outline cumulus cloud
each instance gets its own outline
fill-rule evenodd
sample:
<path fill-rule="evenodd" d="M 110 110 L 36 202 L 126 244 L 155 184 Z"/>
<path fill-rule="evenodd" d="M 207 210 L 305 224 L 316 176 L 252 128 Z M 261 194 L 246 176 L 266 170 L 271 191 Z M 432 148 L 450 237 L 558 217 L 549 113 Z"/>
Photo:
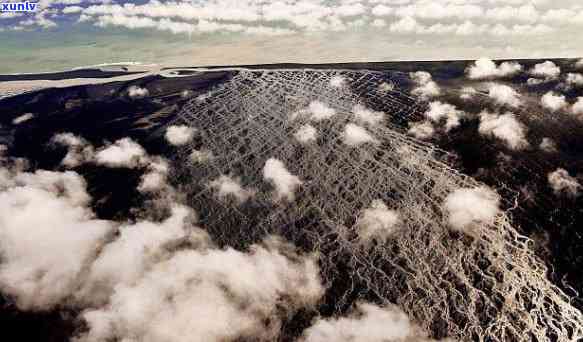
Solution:
<path fill-rule="evenodd" d="M 579 196 L 581 188 L 581 185 L 575 177 L 570 176 L 567 170 L 560 168 L 548 174 L 548 181 L 555 194 L 559 195 L 563 194 L 568 196 L 575 197 Z"/>
<path fill-rule="evenodd" d="M 561 71 L 560 67 L 555 64 L 554 62 L 550 61 L 547 61 L 537 64 L 529 71 L 532 76 L 541 77 L 547 79 L 555 79 L 560 75 Z"/>
<path fill-rule="evenodd" d="M 70 133 L 58 133 L 51 139 L 51 143 L 67 147 L 68 151 L 61 164 L 67 167 L 76 167 L 85 163 L 93 163 L 113 168 L 143 168 L 147 172 L 142 176 L 138 190 L 145 193 L 150 192 L 155 192 L 168 189 L 168 185 L 166 181 L 169 168 L 168 162 L 161 157 L 151 156 L 147 154 L 143 147 L 129 138 L 120 139 L 112 144 L 107 144 L 96 151 L 95 147 L 83 138 Z"/>
<path fill-rule="evenodd" d="M 488 18 L 497 20 L 501 21 L 505 20 L 516 21 L 521 21 L 530 23 L 534 23 L 540 18 L 540 14 L 536 7 L 532 4 L 526 4 L 519 6 L 507 6 L 491 8 L 485 12 L 485 16 Z"/>
<path fill-rule="evenodd" d="M 191 162 L 199 164 L 200 163 L 205 163 L 213 159 L 214 157 L 213 153 L 211 151 L 207 150 L 198 150 L 194 149 L 190 154 L 189 157 L 191 161 Z"/>
<path fill-rule="evenodd" d="M 138 144 L 129 138 L 123 138 L 118 140 L 109 146 L 98 151 L 95 156 L 95 160 L 97 164 L 115 168 L 135 168 L 144 164 L 147 159 L 146 151 Z"/>
<path fill-rule="evenodd" d="M 550 80 L 544 79 L 532 78 L 528 78 L 527 81 L 527 85 L 530 86 L 536 86 L 547 82 Z"/>
<path fill-rule="evenodd" d="M 381 82 L 378 87 L 378 91 L 381 92 L 385 93 L 393 91 L 395 88 L 395 84 L 392 82 Z"/>
<path fill-rule="evenodd" d="M 326 319 L 319 319 L 309 328 L 304 333 L 302 342 L 320 342 L 335 341 L 339 342 L 362 341 L 373 342 L 396 341 L 429 341 L 424 332 L 418 327 L 412 323 L 408 317 L 401 309 L 394 305 L 389 305 L 382 307 L 369 303 L 359 302 L 351 313 L 346 317 Z"/>
<path fill-rule="evenodd" d="M 75 172 L 63 172 L 37 171 L 33 173 L 19 173 L 11 175 L 0 184 L 0 252 L 2 256 L 0 271 L 0 287 L 3 293 L 13 297 L 18 307 L 23 310 L 46 310 L 54 307 L 67 299 L 79 284 L 81 274 L 86 263 L 97 253 L 97 249 L 113 229 L 111 223 L 96 219 L 87 206 L 90 200 L 84 180 Z"/>
<path fill-rule="evenodd" d="M 294 247 L 274 237 L 267 237 L 263 242 L 250 246 L 247 252 L 215 246 L 206 232 L 195 225 L 196 215 L 191 208 L 174 203 L 170 215 L 160 222 L 142 221 L 122 223 L 97 219 L 89 207 L 90 200 L 83 178 L 72 171 L 62 172 L 38 171 L 31 173 L 2 168 L 0 174 L 0 291 L 12 299 L 21 310 L 49 310 L 61 305 L 79 311 L 85 324 L 76 341 L 137 340 L 146 342 L 183 340 L 206 341 L 245 339 L 277 340 L 282 321 L 301 308 L 314 306 L 324 293 L 315 256 L 299 254 Z"/>
<path fill-rule="evenodd" d="M 480 120 L 479 133 L 486 136 L 490 136 L 499 139 L 505 143 L 507 147 L 513 150 L 520 150 L 528 147 L 529 144 L 526 138 L 527 128 L 516 119 L 515 115 L 509 112 L 501 115 L 485 111 L 480 114 Z"/>
<path fill-rule="evenodd" d="M 382 200 L 376 200 L 371 203 L 370 208 L 364 209 L 361 214 L 356 224 L 358 231 L 358 237 L 361 242 L 367 243 L 373 240 L 383 243 L 392 235 L 395 233 L 398 227 L 399 219 L 399 213 L 395 210 L 390 210 Z"/>
<path fill-rule="evenodd" d="M 572 109 L 573 114 L 579 116 L 583 115 L 583 97 L 578 97 L 575 103 L 573 104 Z"/>
<path fill-rule="evenodd" d="M 351 146 L 357 146 L 368 143 L 378 143 L 378 140 L 375 138 L 364 128 L 355 124 L 350 123 L 345 126 L 343 133 L 343 140 L 346 145 Z"/>
<path fill-rule="evenodd" d="M 528 4 L 521 0 L 509 1 L 443 1 L 433 2 L 424 0 L 408 1 L 359 1 L 353 0 L 315 1 L 292 0 L 288 1 L 243 1 L 221 0 L 190 2 L 178 1 L 133 3 L 123 0 L 114 3 L 110 1 L 92 1 L 88 4 L 80 2 L 62 9 L 58 16 L 76 18 L 78 22 L 88 22 L 99 27 L 116 26 L 131 29 L 153 29 L 178 34 L 233 33 L 272 36 L 317 31 L 347 31 L 357 27 L 387 27 L 393 34 L 456 35 L 481 37 L 485 35 L 506 37 L 510 35 L 520 36 L 543 35 L 556 30 L 564 30 L 581 25 L 582 10 L 575 6 L 563 6 L 563 2 L 538 8 L 539 0 Z M 56 26 L 61 22 L 48 19 L 55 16 L 57 11 L 49 6 L 46 0 L 35 16 L 20 16 L 16 14 L 2 14 L 0 18 L 15 18 L 15 25 L 9 25 L 9 29 L 26 29 L 33 26 L 48 28 Z M 387 26 L 389 15 L 393 21 Z"/>
<path fill-rule="evenodd" d="M 230 198 L 235 200 L 237 204 L 242 204 L 255 195 L 255 191 L 250 189 L 244 189 L 239 178 L 236 178 L 224 175 L 221 175 L 219 178 L 214 180 L 209 183 L 209 187 L 215 190 L 217 195 L 219 199 L 224 200 Z"/>
<path fill-rule="evenodd" d="M 493 191 L 486 187 L 478 187 L 474 188 L 464 188 L 456 190 L 448 195 L 445 200 L 443 205 L 447 215 L 448 224 L 452 229 L 472 234 L 475 230 L 474 224 L 486 224 L 493 223 L 496 216 L 500 213 L 499 205 L 500 197 Z"/>
<path fill-rule="evenodd" d="M 117 285 L 108 305 L 96 310 L 88 310 L 82 315 L 90 329 L 79 341 L 134 340 L 147 342 L 188 340 L 193 341 L 223 341 L 244 338 L 263 340 L 277 340 L 281 316 L 289 315 L 295 309 L 315 304 L 323 292 L 319 281 L 318 268 L 314 259 L 293 255 L 289 258 L 281 253 L 283 242 L 272 240 L 260 245 L 253 245 L 248 254 L 231 249 L 214 249 L 200 248 L 174 252 L 172 256 L 150 267 L 146 273 L 130 284 L 121 283 Z"/>
<path fill-rule="evenodd" d="M 312 142 L 316 140 L 318 135 L 317 132 L 316 128 L 311 125 L 307 124 L 302 126 L 294 133 L 294 138 L 298 141 L 302 143 L 307 143 Z"/>
<path fill-rule="evenodd" d="M 488 96 L 497 103 L 501 105 L 506 105 L 514 108 L 519 107 L 522 103 L 519 93 L 511 87 L 506 85 L 498 84 L 493 84 L 489 86 Z"/>
<path fill-rule="evenodd" d="M 136 99 L 143 98 L 149 95 L 149 93 L 148 89 L 137 86 L 132 86 L 128 88 L 128 96 L 131 98 Z"/>
<path fill-rule="evenodd" d="M 434 101 L 429 104 L 428 110 L 424 113 L 425 117 L 435 123 L 439 123 L 444 122 L 445 129 L 448 131 L 459 126 L 461 118 L 463 118 L 465 114 L 463 111 L 459 110 L 454 106 L 450 104 L 445 103 L 438 101 Z"/>
<path fill-rule="evenodd" d="M 84 9 L 83 7 L 77 6 L 67 6 L 62 9 L 62 13 L 65 14 L 79 13 L 83 11 Z"/>
<path fill-rule="evenodd" d="M 283 162 L 275 158 L 271 158 L 267 160 L 263 169 L 263 178 L 274 185 L 276 192 L 275 196 L 277 200 L 285 199 L 291 202 L 295 197 L 295 192 L 299 186 L 304 183 L 296 176 L 290 173 Z"/>
<path fill-rule="evenodd" d="M 539 146 L 539 147 L 541 150 L 549 153 L 556 152 L 558 149 L 555 141 L 550 138 L 546 137 L 544 138 L 543 138 Z"/>
<path fill-rule="evenodd" d="M 116 229 L 118 235 L 115 240 L 105 245 L 91 265 L 80 289 L 75 293 L 75 297 L 85 305 L 102 306 L 107 304 L 116 287 L 121 285 L 128 286 L 140 279 L 151 265 L 163 260 L 170 252 L 166 249 L 171 242 L 178 241 L 190 235 L 189 239 L 196 240 L 202 246 L 210 245 L 209 239 L 205 232 L 191 225 L 195 219 L 193 211 L 185 206 L 174 205 L 170 216 L 160 223 L 141 221 L 131 224 L 123 224 Z"/>
<path fill-rule="evenodd" d="M 554 112 L 564 108 L 568 106 L 568 104 L 564 95 L 561 95 L 554 92 L 547 92 L 546 94 L 541 97 L 541 105 L 545 108 L 550 110 Z"/>
<path fill-rule="evenodd" d="M 192 140 L 196 131 L 194 128 L 184 125 L 172 125 L 167 128 L 165 133 L 165 137 L 168 142 L 172 145 L 177 146 L 181 146 L 186 144 Z"/>
<path fill-rule="evenodd" d="M 138 189 L 141 193 L 157 192 L 168 188 L 167 177 L 169 170 L 169 165 L 167 161 L 159 157 L 154 158 L 150 158 L 150 159 L 147 165 L 147 172 L 142 175 Z"/>
<path fill-rule="evenodd" d="M 51 143 L 67 147 L 67 154 L 61 162 L 62 165 L 69 168 L 74 168 L 86 162 L 93 160 L 95 152 L 93 146 L 91 145 L 84 139 L 71 133 L 58 133 L 51 139 Z"/>
<path fill-rule="evenodd" d="M 460 98 L 463 100 L 467 101 L 473 99 L 474 97 L 478 92 L 475 88 L 468 86 L 467 86 L 460 89 Z"/>
<path fill-rule="evenodd" d="M 314 101 L 310 103 L 309 107 L 309 111 L 311 115 L 311 119 L 315 121 L 320 121 L 325 120 L 330 118 L 336 114 L 336 111 L 323 102 L 318 101 Z"/>
<path fill-rule="evenodd" d="M 30 120 L 34 118 L 34 114 L 30 113 L 26 113 L 13 119 L 12 122 L 13 125 L 19 125 Z"/>
<path fill-rule="evenodd" d="M 583 86 L 583 74 L 577 73 L 568 73 L 566 78 L 565 81 L 569 87 L 578 87 Z"/>
<path fill-rule="evenodd" d="M 435 129 L 432 124 L 431 122 L 425 121 L 424 122 L 420 122 L 411 124 L 408 133 L 418 139 L 425 140 L 431 138 L 435 133 Z"/>
<path fill-rule="evenodd" d="M 485 58 L 477 59 L 474 64 L 470 65 L 466 70 L 467 75 L 471 79 L 492 79 L 513 76 L 517 74 L 522 71 L 522 67 L 519 63 L 515 62 L 504 62 L 498 65 L 493 61 L 489 59 Z"/>
<path fill-rule="evenodd" d="M 306 117 L 313 121 L 317 121 L 316 122 L 330 119 L 337 114 L 335 109 L 332 108 L 327 104 L 321 101 L 315 100 L 310 103 L 307 108 L 301 110 L 297 112 L 291 114 L 290 119 L 293 120 L 299 117 Z"/>
<path fill-rule="evenodd" d="M 341 88 L 345 86 L 346 86 L 346 82 L 347 82 L 345 78 L 341 76 L 337 75 L 335 76 L 333 76 L 330 80 L 330 86 L 334 88 Z"/>
<path fill-rule="evenodd" d="M 373 126 L 376 126 L 382 123 L 385 119 L 386 114 L 385 113 L 372 110 L 360 104 L 358 104 L 353 107 L 352 112 L 356 121 L 361 124 Z"/>
<path fill-rule="evenodd" d="M 411 78 L 418 86 L 412 90 L 412 94 L 418 96 L 430 98 L 428 97 L 434 97 L 440 95 L 441 93 L 440 87 L 434 82 L 430 73 L 423 71 L 418 71 L 410 74 Z"/>
<path fill-rule="evenodd" d="M 375 16 L 386 16 L 392 14 L 394 10 L 392 8 L 381 3 L 372 8 L 371 13 Z"/>

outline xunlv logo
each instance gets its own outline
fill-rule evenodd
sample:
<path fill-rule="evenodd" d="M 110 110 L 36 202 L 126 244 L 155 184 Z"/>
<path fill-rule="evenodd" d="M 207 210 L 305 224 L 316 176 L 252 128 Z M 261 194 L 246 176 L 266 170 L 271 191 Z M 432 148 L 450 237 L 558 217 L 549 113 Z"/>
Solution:
<path fill-rule="evenodd" d="M 33 3 L 26 1 L 28 2 L 10 3 L 0 3 L 0 12 L 32 12 L 36 11 L 38 5 L 37 3 Z"/>

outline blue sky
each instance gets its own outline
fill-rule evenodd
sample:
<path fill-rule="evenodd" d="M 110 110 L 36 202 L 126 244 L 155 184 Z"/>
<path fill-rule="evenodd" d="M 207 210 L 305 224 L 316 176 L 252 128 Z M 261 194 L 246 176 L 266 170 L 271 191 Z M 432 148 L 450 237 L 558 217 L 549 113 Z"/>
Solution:
<path fill-rule="evenodd" d="M 304 62 L 308 63 L 358 61 L 451 59 L 487 57 L 498 58 L 543 57 L 579 57 L 583 55 L 580 32 L 583 27 L 583 6 L 579 1 L 521 0 L 230 0 L 161 1 L 44 0 L 39 2 L 40 10 L 35 13 L 12 14 L 0 12 L 0 32 L 3 38 L 0 72 L 12 72 L 66 68 L 82 65 L 133 60 L 151 63 L 193 65 L 286 62 Z"/>

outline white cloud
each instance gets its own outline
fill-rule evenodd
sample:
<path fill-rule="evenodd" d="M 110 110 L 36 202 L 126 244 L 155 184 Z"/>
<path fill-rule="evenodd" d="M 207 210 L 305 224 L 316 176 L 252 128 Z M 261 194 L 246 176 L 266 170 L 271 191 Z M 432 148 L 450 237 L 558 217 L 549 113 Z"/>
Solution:
<path fill-rule="evenodd" d="M 560 67 L 555 64 L 554 62 L 550 61 L 547 61 L 537 64 L 530 70 L 530 74 L 534 76 L 541 77 L 549 79 L 555 79 L 560 75 L 561 71 Z"/>
<path fill-rule="evenodd" d="M 522 103 L 519 93 L 511 87 L 506 85 L 498 84 L 493 84 L 489 86 L 488 96 L 491 98 L 497 103 L 501 105 L 506 105 L 514 108 L 519 107 Z"/>
<path fill-rule="evenodd" d="M 192 150 L 192 151 L 189 156 L 190 160 L 194 163 L 200 164 L 205 163 L 213 159 L 214 157 L 213 153 L 211 151 L 207 150 Z"/>
<path fill-rule="evenodd" d="M 315 141 L 317 139 L 318 135 L 316 128 L 311 125 L 307 124 L 302 126 L 294 133 L 294 138 L 298 141 L 302 143 L 307 143 Z"/>
<path fill-rule="evenodd" d="M 132 86 L 128 88 L 128 96 L 131 98 L 141 98 L 145 97 L 149 95 L 149 93 L 148 89 L 137 86 Z"/>
<path fill-rule="evenodd" d="M 430 138 L 435 134 L 435 130 L 431 122 L 425 121 L 424 122 L 420 122 L 411 124 L 408 133 L 418 139 L 425 140 Z"/>
<path fill-rule="evenodd" d="M 377 18 L 378 19 L 374 19 L 371 23 L 371 26 L 378 28 L 383 28 L 387 26 L 387 22 L 385 20 Z"/>
<path fill-rule="evenodd" d="M 549 153 L 556 152 L 558 149 L 556 144 L 555 141 L 550 138 L 546 137 L 544 138 L 543 138 L 539 146 L 540 149 L 544 151 Z"/>
<path fill-rule="evenodd" d="M 140 183 L 138 189 L 141 192 L 154 192 L 163 189 L 166 183 L 166 175 L 162 173 L 156 172 L 145 173 L 141 178 Z"/>
<path fill-rule="evenodd" d="M 176 252 L 167 259 L 153 265 L 135 282 L 117 285 L 108 305 L 96 310 L 89 310 L 82 314 L 88 325 L 89 332 L 81 337 L 80 341 L 128 340 L 133 339 L 145 342 L 186 340 L 191 341 L 222 341 L 233 340 L 245 336 L 259 340 L 277 340 L 280 317 L 291 313 L 295 309 L 315 304 L 323 292 L 315 259 L 308 257 L 302 257 L 293 252 L 286 252 L 290 257 L 285 256 L 279 251 L 291 249 L 280 241 L 270 240 L 263 244 L 251 246 L 249 254 L 229 248 L 223 249 L 196 248 Z"/>
<path fill-rule="evenodd" d="M 483 9 L 479 6 L 468 4 L 459 5 L 457 4 L 437 2 L 422 2 L 400 7 L 395 9 L 395 15 L 402 17 L 413 17 L 423 19 L 443 19 L 447 18 L 466 19 L 482 17 L 484 13 Z"/>
<path fill-rule="evenodd" d="M 422 71 L 418 71 L 410 74 L 411 79 L 419 86 L 412 90 L 412 94 L 417 96 L 426 97 L 434 97 L 440 95 L 441 91 L 437 83 L 432 80 L 432 76 L 428 72 Z"/>
<path fill-rule="evenodd" d="M 545 108 L 550 110 L 554 112 L 564 108 L 568 106 L 565 96 L 551 92 L 547 92 L 546 94 L 541 97 L 541 105 Z"/>
<path fill-rule="evenodd" d="M 456 190 L 448 195 L 444 202 L 444 208 L 447 214 L 448 225 L 453 229 L 471 234 L 475 232 L 474 224 L 491 224 L 500 212 L 499 205 L 499 196 L 493 191 L 486 187 L 478 187 L 474 188 L 464 188 Z"/>
<path fill-rule="evenodd" d="M 366 9 L 363 4 L 359 3 L 356 3 L 352 4 L 347 4 L 341 5 L 334 10 L 335 14 L 336 14 L 342 17 L 349 16 L 354 16 L 361 15 L 365 13 Z"/>
<path fill-rule="evenodd" d="M 194 128 L 184 125 L 171 125 L 166 130 L 165 137 L 168 142 L 172 145 L 177 146 L 181 146 L 186 144 L 192 140 L 196 131 Z"/>
<path fill-rule="evenodd" d="M 169 170 L 169 166 L 168 162 L 164 159 L 160 158 L 150 158 L 150 159 L 147 165 L 148 169 L 146 173 L 142 175 L 138 189 L 139 191 L 144 193 L 161 191 L 168 188 L 169 186 L 167 183 L 167 177 Z"/>
<path fill-rule="evenodd" d="M 583 74 L 577 73 L 568 73 L 566 78 L 565 81 L 569 86 L 576 87 L 583 86 Z"/>
<path fill-rule="evenodd" d="M 460 98 L 463 100 L 467 101 L 473 99 L 476 94 L 478 94 L 478 91 L 474 88 L 470 86 L 467 86 L 460 89 Z"/>
<path fill-rule="evenodd" d="M 356 306 L 355 310 L 346 317 L 323 319 L 318 319 L 313 326 L 307 329 L 304 333 L 302 342 L 326 342 L 330 341 L 341 342 L 361 341 L 372 342 L 399 341 L 431 341 L 420 328 L 411 323 L 408 317 L 401 309 L 394 305 L 390 305 L 382 307 L 372 304 L 360 302 Z"/>
<path fill-rule="evenodd" d="M 361 242 L 367 243 L 373 240 L 384 243 L 389 237 L 395 233 L 399 222 L 399 213 L 395 210 L 390 210 L 382 200 L 374 200 L 371 204 L 370 208 L 364 209 L 361 214 L 356 224 L 358 231 L 358 236 Z"/>
<path fill-rule="evenodd" d="M 389 31 L 405 35 L 409 33 L 451 35 L 543 35 L 557 28 L 564 29 L 575 28 L 583 23 L 583 12 L 577 7 L 555 4 L 546 8 L 539 8 L 540 1 L 528 2 L 518 0 L 494 2 L 459 1 L 343 1 L 307 1 L 301 0 L 279 1 L 250 1 L 214 0 L 197 2 L 171 1 L 165 2 L 151 1 L 139 4 L 125 1 L 86 5 L 80 2 L 74 6 L 66 6 L 58 16 L 78 18 L 78 22 L 91 22 L 100 27 L 117 26 L 132 29 L 152 29 L 179 34 L 202 34 L 212 32 L 231 32 L 272 36 L 293 34 L 315 31 L 347 31 L 355 27 L 385 27 L 388 16 L 397 18 L 389 27 Z M 16 17 L 16 27 L 22 28 L 36 26 L 48 28 L 57 26 L 60 21 L 53 21 L 47 18 L 58 13 L 45 4 L 40 12 L 30 18 L 23 16 Z M 14 18 L 15 15 L 1 14 L 0 18 Z"/>
<path fill-rule="evenodd" d="M 389 28 L 391 32 L 398 33 L 410 33 L 423 30 L 423 28 L 414 18 L 410 17 L 405 17 L 393 23 L 392 23 Z"/>
<path fill-rule="evenodd" d="M 484 111 L 480 115 L 480 123 L 479 130 L 480 134 L 487 136 L 491 136 L 501 140 L 512 150 L 520 150 L 528 147 L 529 143 L 526 139 L 526 134 L 527 130 L 524 125 L 520 123 L 512 113 L 507 113 L 500 115 Z"/>
<path fill-rule="evenodd" d="M 381 92 L 385 93 L 393 91 L 395 88 L 395 84 L 392 82 L 382 82 L 378 87 L 378 91 Z"/>
<path fill-rule="evenodd" d="M 295 192 L 299 186 L 304 183 L 296 176 L 290 173 L 283 162 L 275 158 L 271 158 L 267 160 L 263 169 L 263 178 L 275 186 L 276 194 L 276 200 L 287 199 L 285 200 L 292 201 L 295 197 Z"/>
<path fill-rule="evenodd" d="M 0 291 L 14 299 L 21 310 L 50 310 L 60 305 L 79 311 L 86 324 L 77 341 L 136 340 L 147 342 L 183 340 L 196 341 L 230 340 L 242 337 L 261 340 L 277 340 L 282 320 L 301 308 L 315 306 L 324 292 L 315 255 L 299 255 L 294 247 L 274 237 L 268 237 L 261 243 L 250 246 L 247 252 L 215 246 L 205 231 L 195 226 L 196 216 L 192 209 L 173 203 L 170 216 L 160 222 L 140 221 L 133 223 L 121 223 L 96 219 L 89 206 L 90 198 L 86 191 L 84 181 L 77 173 L 41 171 L 29 173 L 3 168 L 0 179 Z M 162 171 L 163 163 L 151 168 Z"/>
<path fill-rule="evenodd" d="M 366 129 L 360 126 L 350 123 L 345 126 L 343 133 L 343 140 L 346 145 L 351 146 L 357 146 L 368 143 L 374 143 L 374 144 L 378 143 L 377 139 L 372 136 Z"/>
<path fill-rule="evenodd" d="M 124 138 L 117 141 L 111 145 L 98 151 L 95 155 L 95 160 L 97 164 L 115 168 L 135 168 L 145 164 L 147 157 L 146 151 L 138 144 L 129 138 Z"/>
<path fill-rule="evenodd" d="M 87 207 L 90 199 L 85 188 L 85 182 L 78 174 L 69 171 L 64 173 L 45 171 L 38 171 L 34 173 L 20 173 L 3 180 L 0 186 L 0 253 L 2 257 L 0 271 L 0 288 L 4 294 L 14 297 L 18 307 L 23 310 L 48 310 L 59 304 L 71 295 L 79 284 L 84 265 L 89 261 L 106 237 L 112 230 L 112 226 L 109 222 L 96 219 Z"/>
<path fill-rule="evenodd" d="M 387 6 L 383 4 L 379 4 L 377 5 L 371 9 L 371 14 L 375 16 L 386 16 L 392 14 L 393 14 L 394 10 L 392 7 Z"/>
<path fill-rule="evenodd" d="M 568 196 L 576 197 L 580 195 L 581 185 L 575 177 L 570 176 L 567 170 L 560 168 L 553 172 L 548 174 L 548 181 L 555 194 L 559 195 L 564 194 Z"/>
<path fill-rule="evenodd" d="M 337 114 L 336 111 L 327 104 L 321 101 L 315 100 L 310 103 L 307 108 L 301 110 L 290 115 L 290 119 L 293 120 L 297 118 L 303 116 L 307 117 L 311 120 L 316 122 L 330 119 Z"/>
<path fill-rule="evenodd" d="M 235 178 L 225 175 L 221 175 L 219 178 L 214 180 L 209 183 L 209 187 L 215 190 L 217 195 L 219 199 L 224 200 L 230 198 L 234 199 L 238 204 L 242 204 L 255 195 L 255 191 L 250 189 L 244 189 L 239 178 Z"/>
<path fill-rule="evenodd" d="M 323 102 L 317 101 L 312 101 L 309 106 L 309 110 L 311 114 L 311 119 L 315 121 L 320 121 L 325 120 L 330 118 L 336 114 L 336 111 Z"/>
<path fill-rule="evenodd" d="M 19 125 L 30 120 L 34 118 L 34 114 L 30 113 L 26 113 L 12 120 L 12 124 L 15 125 Z"/>
<path fill-rule="evenodd" d="M 485 14 L 486 18 L 495 20 L 500 21 L 520 21 L 530 23 L 535 23 L 539 20 L 540 14 L 536 7 L 531 4 L 515 7 L 511 6 L 497 7 L 487 10 Z"/>
<path fill-rule="evenodd" d="M 361 124 L 373 126 L 376 126 L 384 122 L 386 115 L 385 113 L 372 110 L 360 104 L 358 104 L 353 107 L 352 112 L 354 116 L 356 121 Z"/>
<path fill-rule="evenodd" d="M 79 13 L 83 11 L 84 9 L 83 7 L 77 6 L 67 6 L 62 9 L 62 13 L 65 14 Z"/>
<path fill-rule="evenodd" d="M 347 82 L 345 78 L 341 76 L 335 75 L 337 76 L 333 76 L 330 80 L 330 86 L 334 88 L 341 88 L 345 86 L 346 86 L 346 82 Z"/>
<path fill-rule="evenodd" d="M 474 64 L 469 66 L 466 71 L 470 79 L 488 79 L 501 78 L 515 75 L 522 71 L 522 67 L 519 63 L 513 62 L 504 62 L 497 66 L 495 62 L 487 58 L 477 59 Z"/>
<path fill-rule="evenodd" d="M 527 81 L 527 85 L 530 86 L 536 86 L 547 82 L 551 80 L 547 79 L 531 78 L 530 78 L 528 78 Z"/>
<path fill-rule="evenodd" d="M 575 103 L 573 104 L 572 109 L 573 114 L 579 116 L 583 115 L 583 97 L 578 97 Z"/>
<path fill-rule="evenodd" d="M 67 147 L 68 151 L 61 163 L 64 166 L 71 168 L 76 167 L 84 163 L 93 160 L 95 151 L 93 147 L 84 139 L 71 133 L 58 133 L 51 140 L 52 143 Z"/>
<path fill-rule="evenodd" d="M 117 238 L 103 247 L 100 253 L 91 265 L 81 288 L 75 294 L 76 298 L 85 305 L 102 306 L 108 303 L 110 297 L 117 286 L 128 286 L 139 280 L 150 266 L 164 259 L 168 253 L 165 249 L 166 245 L 174 241 L 178 241 L 191 233 L 191 238 L 201 243 L 205 246 L 209 244 L 208 237 L 205 232 L 197 228 L 193 229 L 190 224 L 194 214 L 190 208 L 175 205 L 172 209 L 171 215 L 160 223 L 145 221 L 122 225 L 117 228 L 118 234 Z"/>
<path fill-rule="evenodd" d="M 459 126 L 461 118 L 463 118 L 465 114 L 463 111 L 459 110 L 454 106 L 450 104 L 439 102 L 441 101 L 434 101 L 429 104 L 428 110 L 424 113 L 425 117 L 435 123 L 445 122 L 446 131 L 448 131 Z"/>

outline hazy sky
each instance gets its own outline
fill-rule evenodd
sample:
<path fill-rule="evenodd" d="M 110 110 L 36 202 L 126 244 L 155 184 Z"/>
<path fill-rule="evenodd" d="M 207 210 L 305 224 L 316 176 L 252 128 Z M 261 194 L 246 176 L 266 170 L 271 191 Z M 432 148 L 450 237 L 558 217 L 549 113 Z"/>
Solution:
<path fill-rule="evenodd" d="M 0 13 L 0 33 L 3 37 L 0 47 L 0 72 L 46 71 L 102 63 L 133 61 L 171 65 L 211 65 L 292 62 L 316 63 L 321 62 L 450 59 L 487 57 L 496 58 L 541 57 L 583 57 L 583 40 L 580 35 L 583 24 L 583 3 L 578 0 L 262 0 L 218 0 L 158 1 L 42 0 L 37 13 Z"/>

